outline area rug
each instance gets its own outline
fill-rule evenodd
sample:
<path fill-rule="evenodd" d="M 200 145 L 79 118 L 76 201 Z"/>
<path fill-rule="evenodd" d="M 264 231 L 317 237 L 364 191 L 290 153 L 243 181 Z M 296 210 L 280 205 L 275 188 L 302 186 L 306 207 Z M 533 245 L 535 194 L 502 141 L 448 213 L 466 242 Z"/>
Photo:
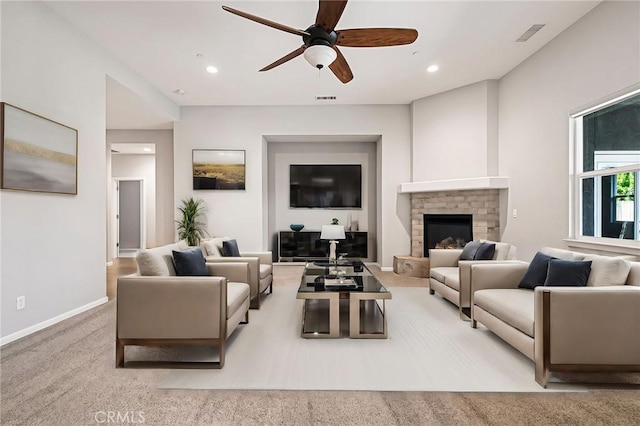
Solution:
<path fill-rule="evenodd" d="M 302 301 L 296 299 L 296 286 L 282 286 L 264 298 L 260 310 L 250 310 L 250 324 L 240 326 L 229 340 L 226 353 L 226 364 L 222 370 L 169 370 L 157 386 L 162 388 L 203 389 L 325 390 L 519 392 L 572 391 L 587 390 L 584 386 L 553 383 L 545 390 L 534 381 L 534 363 L 484 328 L 472 329 L 468 322 L 459 319 L 457 308 L 437 296 L 429 295 L 426 288 L 391 288 L 393 299 L 387 302 L 388 326 L 388 339 L 373 340 L 344 338 L 319 340 L 300 338 Z M 188 348 L 185 353 L 173 353 L 182 359 L 212 360 L 217 357 L 215 350 L 206 348 L 196 350 Z"/>

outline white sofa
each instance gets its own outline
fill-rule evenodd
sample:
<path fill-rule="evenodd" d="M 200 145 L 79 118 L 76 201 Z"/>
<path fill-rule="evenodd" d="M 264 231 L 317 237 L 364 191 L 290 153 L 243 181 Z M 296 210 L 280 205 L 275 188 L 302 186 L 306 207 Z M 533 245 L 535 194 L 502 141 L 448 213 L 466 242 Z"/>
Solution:
<path fill-rule="evenodd" d="M 516 247 L 506 242 L 501 242 L 485 241 L 496 244 L 494 254 L 492 260 L 463 261 L 459 260 L 462 253 L 463 249 L 429 249 L 429 256 L 430 267 L 429 274 L 430 294 L 437 293 L 454 304 L 459 307 L 460 318 L 468 320 L 470 313 L 470 287 L 469 278 L 471 265 L 478 263 L 511 261 L 516 257 Z"/>
<path fill-rule="evenodd" d="M 535 362 L 535 379 L 543 387 L 547 386 L 551 372 L 572 371 L 640 371 L 640 263 L 618 258 L 587 254 L 552 248 L 543 248 L 541 252 L 559 259 L 591 261 L 591 269 L 586 287 L 557 287 L 539 286 L 532 289 L 517 288 L 529 265 L 526 261 L 498 264 L 475 264 L 471 266 L 470 278 L 471 288 L 471 325 L 475 328 L 479 322 Z"/>
<path fill-rule="evenodd" d="M 255 252 L 240 252 L 241 257 L 223 257 L 221 253 L 223 242 L 230 239 L 229 237 L 218 237 L 216 238 L 203 239 L 201 242 L 201 247 L 208 263 L 217 263 L 240 262 L 249 264 L 249 281 L 251 296 L 251 309 L 260 309 L 260 295 L 268 289 L 270 294 L 272 292 L 273 272 L 273 263 L 271 251 Z"/>

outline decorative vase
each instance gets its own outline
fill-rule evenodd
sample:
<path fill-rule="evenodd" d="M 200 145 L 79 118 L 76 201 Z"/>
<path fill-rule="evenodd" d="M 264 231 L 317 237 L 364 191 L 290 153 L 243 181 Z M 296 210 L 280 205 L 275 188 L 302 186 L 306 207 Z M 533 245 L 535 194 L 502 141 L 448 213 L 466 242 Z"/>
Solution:
<path fill-rule="evenodd" d="M 290 224 L 290 229 L 296 232 L 297 232 L 301 231 L 304 227 L 304 224 Z"/>

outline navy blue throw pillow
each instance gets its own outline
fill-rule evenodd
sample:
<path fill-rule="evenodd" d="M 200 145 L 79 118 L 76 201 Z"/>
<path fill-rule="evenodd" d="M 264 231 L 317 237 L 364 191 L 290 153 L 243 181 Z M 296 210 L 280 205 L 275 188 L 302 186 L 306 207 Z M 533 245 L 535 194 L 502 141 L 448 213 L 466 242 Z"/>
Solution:
<path fill-rule="evenodd" d="M 577 287 L 586 286 L 591 267 L 591 261 L 571 261 L 556 259 L 551 259 L 549 262 L 549 266 L 546 280 L 544 284 L 546 286 L 568 286 Z"/>
<path fill-rule="evenodd" d="M 481 241 L 473 241 L 469 242 L 465 245 L 461 254 L 459 260 L 474 260 L 475 257 L 477 252 L 481 245 Z"/>
<path fill-rule="evenodd" d="M 230 240 L 227 240 L 223 241 L 222 252 L 222 256 L 225 257 L 240 257 L 240 253 L 238 248 L 237 241 L 234 239 Z"/>
<path fill-rule="evenodd" d="M 474 256 L 474 260 L 492 260 L 495 252 L 495 243 L 482 242 L 478 248 Z"/>
<path fill-rule="evenodd" d="M 521 280 L 518 286 L 520 288 L 533 289 L 537 286 L 542 286 L 546 282 L 549 261 L 556 258 L 545 254 L 541 252 L 537 252 Z"/>
<path fill-rule="evenodd" d="M 182 251 L 177 251 L 173 250 L 173 256 L 176 273 L 177 276 L 208 276 L 209 272 L 206 266 L 205 259 L 203 254 L 199 247 Z"/>

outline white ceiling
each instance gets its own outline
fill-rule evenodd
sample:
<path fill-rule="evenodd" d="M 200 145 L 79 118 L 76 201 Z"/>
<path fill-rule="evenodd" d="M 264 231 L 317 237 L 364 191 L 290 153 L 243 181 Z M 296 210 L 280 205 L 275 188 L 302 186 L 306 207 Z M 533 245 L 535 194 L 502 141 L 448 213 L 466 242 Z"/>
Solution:
<path fill-rule="evenodd" d="M 420 34 L 412 45 L 380 48 L 340 48 L 354 73 L 354 80 L 344 85 L 328 70 L 317 71 L 300 56 L 267 72 L 257 71 L 302 45 L 302 38 L 236 16 L 222 10 L 223 4 L 288 26 L 305 29 L 314 22 L 318 4 L 316 0 L 299 1 L 203 1 L 189 2 L 167 1 L 45 2 L 55 11 L 145 78 L 178 105 L 296 105 L 339 104 L 408 104 L 413 100 L 483 80 L 500 78 L 597 5 L 600 1 L 390 1 L 350 0 L 336 28 L 393 27 L 416 28 Z M 108 85 L 109 95 L 108 128 L 166 128 L 166 117 L 159 117 L 129 99 L 115 81 Z M 515 43 L 516 39 L 533 24 L 545 24 L 544 28 L 526 43 Z M 216 75 L 205 72 L 206 65 L 214 65 L 220 70 Z M 316 96 L 337 96 L 336 101 L 316 101 Z M 440 71 L 427 74 L 426 67 L 438 63 Z M 144 124 L 135 125 L 137 113 Z M 181 96 L 175 93 L 179 88 L 187 93 Z"/>

